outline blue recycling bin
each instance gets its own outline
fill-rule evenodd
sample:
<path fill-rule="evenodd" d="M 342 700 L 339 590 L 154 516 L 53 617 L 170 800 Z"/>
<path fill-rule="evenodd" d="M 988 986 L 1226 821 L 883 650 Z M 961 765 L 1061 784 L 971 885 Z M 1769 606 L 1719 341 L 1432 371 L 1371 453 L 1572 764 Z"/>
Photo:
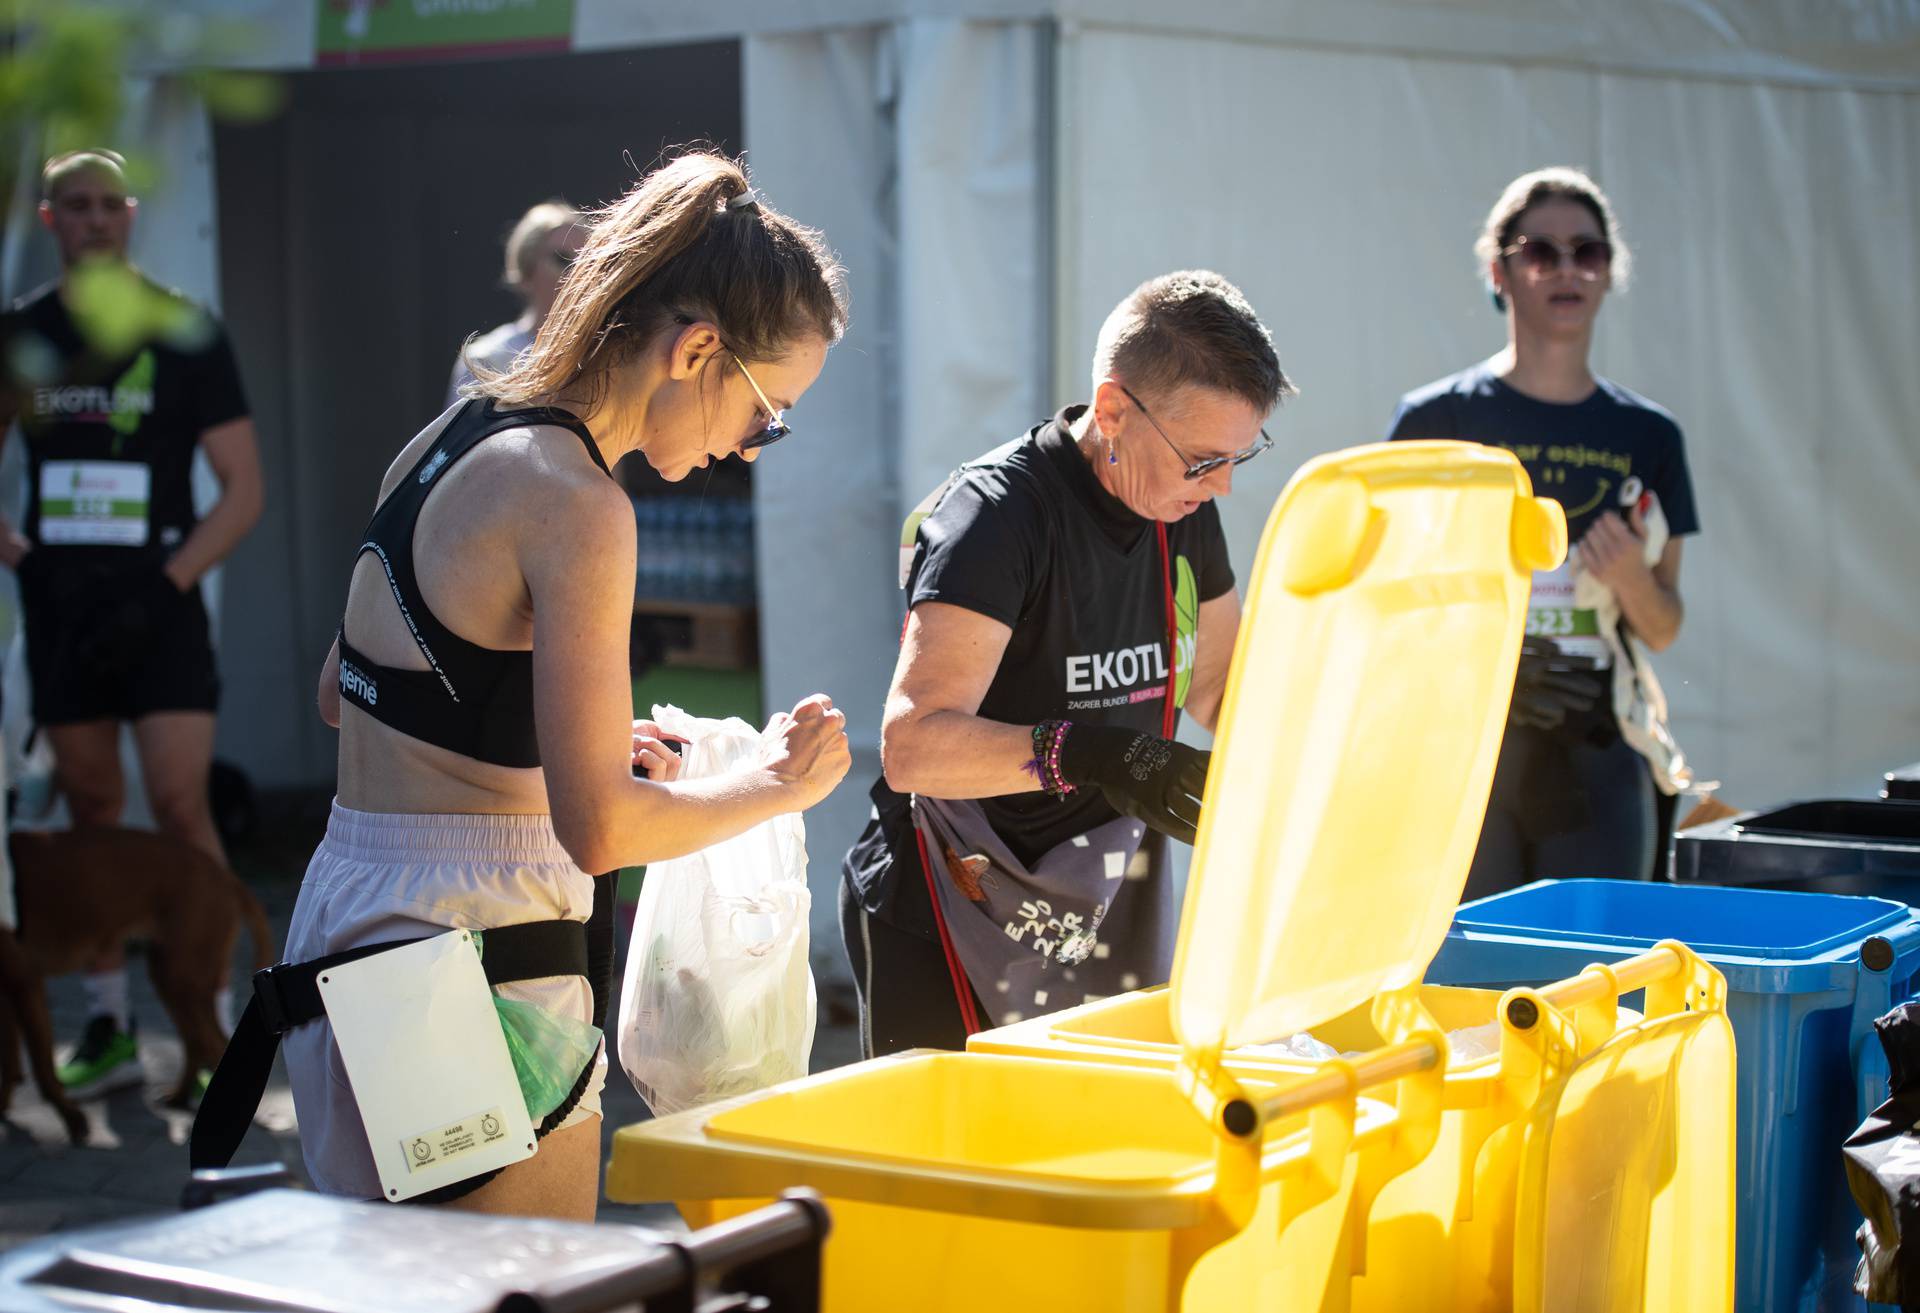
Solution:
<path fill-rule="evenodd" d="M 1850 1290 L 1859 1215 L 1847 1190 L 1840 1144 L 1888 1094 L 1886 1061 L 1871 1027 L 1875 1018 L 1913 995 L 1920 968 L 1920 912 L 1898 901 L 1869 897 L 1583 879 L 1541 882 L 1463 905 L 1427 975 L 1428 983 L 1496 988 L 1543 984 L 1644 951 L 1663 938 L 1684 941 L 1726 975 L 1738 1063 L 1736 1300 L 1739 1313 L 1812 1313 L 1865 1307 Z"/>

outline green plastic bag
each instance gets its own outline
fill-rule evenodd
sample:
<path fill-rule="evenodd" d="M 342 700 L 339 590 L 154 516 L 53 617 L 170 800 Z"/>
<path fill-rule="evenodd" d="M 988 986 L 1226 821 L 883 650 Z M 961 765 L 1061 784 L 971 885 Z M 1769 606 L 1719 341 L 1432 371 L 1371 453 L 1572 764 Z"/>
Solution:
<path fill-rule="evenodd" d="M 516 1076 L 531 1119 L 537 1128 L 572 1092 L 582 1071 L 595 1056 L 602 1041 L 602 1031 L 590 1023 L 565 1017 L 538 1005 L 503 997 L 496 992 L 493 999 Z M 484 956 L 483 934 L 475 935 Z"/>

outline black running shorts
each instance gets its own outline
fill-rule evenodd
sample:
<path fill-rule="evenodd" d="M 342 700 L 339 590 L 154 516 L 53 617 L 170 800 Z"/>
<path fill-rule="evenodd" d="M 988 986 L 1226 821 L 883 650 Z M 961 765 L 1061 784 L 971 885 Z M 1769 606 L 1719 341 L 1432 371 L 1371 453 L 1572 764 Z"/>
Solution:
<path fill-rule="evenodd" d="M 216 710 L 219 684 L 206 609 L 198 585 L 182 594 L 154 564 L 127 565 L 61 561 L 59 549 L 31 551 L 20 564 L 20 587 L 34 718 L 43 727 L 99 720 L 135 720 L 157 712 Z"/>

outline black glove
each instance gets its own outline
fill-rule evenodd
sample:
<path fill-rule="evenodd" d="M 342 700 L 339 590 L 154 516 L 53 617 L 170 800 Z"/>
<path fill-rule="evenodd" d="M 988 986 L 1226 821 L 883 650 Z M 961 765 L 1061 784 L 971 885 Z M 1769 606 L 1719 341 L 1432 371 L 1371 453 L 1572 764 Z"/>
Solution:
<path fill-rule="evenodd" d="M 1599 673 L 1570 669 L 1564 664 L 1567 658 L 1551 639 L 1530 637 L 1523 640 L 1509 716 L 1509 724 L 1551 731 L 1562 726 L 1570 712 L 1588 712 L 1597 705 L 1604 690 Z"/>
<path fill-rule="evenodd" d="M 1141 820 L 1152 829 L 1190 844 L 1194 841 L 1211 754 L 1152 734 L 1115 727 L 1074 723 L 1067 731 L 1061 745 L 1059 771 L 1064 781 L 1077 787 L 1098 787 L 1110 805 L 1121 814 Z"/>

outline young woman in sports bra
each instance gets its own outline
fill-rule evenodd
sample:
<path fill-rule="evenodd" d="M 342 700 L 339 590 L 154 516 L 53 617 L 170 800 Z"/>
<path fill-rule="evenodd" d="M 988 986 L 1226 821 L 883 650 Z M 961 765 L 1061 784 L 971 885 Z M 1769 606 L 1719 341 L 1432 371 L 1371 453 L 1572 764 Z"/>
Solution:
<path fill-rule="evenodd" d="M 589 919 L 596 874 L 682 855 L 823 799 L 849 769 L 843 715 L 821 694 L 771 718 L 757 766 L 725 778 L 684 781 L 656 726 L 632 719 L 627 650 L 636 553 L 631 505 L 608 469 L 635 452 L 670 482 L 735 453 L 748 461 L 789 431 L 780 414 L 811 386 L 846 320 L 841 270 L 819 235 L 762 204 L 738 162 L 699 152 L 668 162 L 598 216 L 533 345 L 504 374 L 483 370 L 466 399 L 415 436 L 389 468 L 355 565 L 340 635 L 320 677 L 320 714 L 340 729 L 338 788 L 327 835 L 310 863 L 290 929 L 286 960 L 295 964 L 370 943 L 461 929 Z M 537 1154 L 460 1193 L 457 1205 L 475 1210 L 591 1219 L 598 1199 L 598 1096 L 606 1065 L 604 1048 L 544 1126 Z M 287 1030 L 283 1043 L 310 1176 L 320 1190 L 374 1198 L 381 1192 L 352 1094 L 325 1018 Z M 564 974 L 500 986 L 498 991 L 584 1021 L 594 1005 L 584 976 Z"/>

